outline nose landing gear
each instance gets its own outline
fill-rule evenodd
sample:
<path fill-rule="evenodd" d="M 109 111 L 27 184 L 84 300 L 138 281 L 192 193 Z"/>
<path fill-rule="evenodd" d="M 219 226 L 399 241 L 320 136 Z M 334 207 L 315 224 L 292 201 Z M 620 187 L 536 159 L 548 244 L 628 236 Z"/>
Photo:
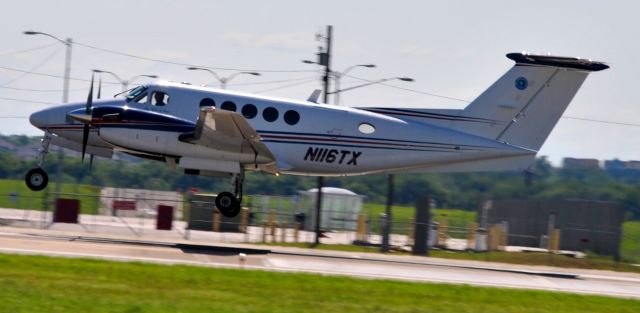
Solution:
<path fill-rule="evenodd" d="M 234 175 L 232 179 L 235 190 L 234 195 L 230 192 L 222 192 L 217 195 L 215 201 L 216 208 L 218 209 L 223 216 L 231 218 L 236 216 L 241 212 L 242 190 L 244 175 L 244 173 L 239 173 L 241 174 Z"/>
<path fill-rule="evenodd" d="M 45 155 L 48 153 L 49 145 L 51 141 L 51 133 L 47 131 L 44 136 L 41 143 L 41 147 L 39 150 L 38 162 L 37 167 L 32 169 L 26 174 L 25 178 L 25 182 L 28 188 L 34 191 L 40 191 L 44 189 L 48 184 L 48 175 L 41 167 L 44 161 Z"/>
<path fill-rule="evenodd" d="M 25 181 L 29 189 L 33 191 L 41 191 L 47 186 L 48 182 L 48 176 L 44 170 L 39 167 L 31 169 L 26 175 Z"/>

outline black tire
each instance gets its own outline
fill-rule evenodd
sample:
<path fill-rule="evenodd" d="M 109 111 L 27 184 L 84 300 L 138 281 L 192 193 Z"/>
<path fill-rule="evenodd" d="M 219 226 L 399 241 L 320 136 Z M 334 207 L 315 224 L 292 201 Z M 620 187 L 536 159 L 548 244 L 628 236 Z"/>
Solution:
<path fill-rule="evenodd" d="M 44 170 L 40 168 L 34 168 L 29 171 L 25 176 L 25 180 L 27 187 L 33 191 L 40 191 L 47 187 L 48 181 L 48 176 Z"/>
<path fill-rule="evenodd" d="M 222 192 L 216 196 L 215 203 L 216 206 L 223 216 L 230 218 L 234 217 L 238 215 L 240 211 L 240 205 L 238 201 L 232 193 L 228 192 Z"/>

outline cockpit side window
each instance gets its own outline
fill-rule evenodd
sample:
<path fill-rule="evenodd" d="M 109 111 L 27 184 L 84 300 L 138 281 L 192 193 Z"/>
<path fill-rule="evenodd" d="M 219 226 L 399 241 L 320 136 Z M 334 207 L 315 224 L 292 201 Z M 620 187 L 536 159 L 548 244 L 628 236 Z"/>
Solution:
<path fill-rule="evenodd" d="M 147 93 L 145 91 L 144 93 L 137 97 L 137 99 L 135 99 L 135 102 L 141 104 L 146 104 L 148 101 Z"/>
<path fill-rule="evenodd" d="M 155 106 L 164 106 L 168 104 L 169 102 L 169 98 L 170 98 L 168 94 L 163 92 L 156 91 L 152 93 L 151 104 Z"/>

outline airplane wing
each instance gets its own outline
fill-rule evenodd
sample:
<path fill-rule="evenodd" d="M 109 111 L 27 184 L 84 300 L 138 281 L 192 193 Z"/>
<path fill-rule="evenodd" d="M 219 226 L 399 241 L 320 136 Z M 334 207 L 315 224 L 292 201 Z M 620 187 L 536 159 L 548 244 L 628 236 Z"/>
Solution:
<path fill-rule="evenodd" d="M 260 137 L 252 126 L 248 123 L 244 117 L 236 112 L 212 109 L 201 109 L 193 132 L 182 134 L 179 138 L 181 141 L 203 146 L 213 149 L 242 154 L 250 154 L 254 156 L 254 165 L 257 169 L 274 174 L 279 172 L 273 155 L 269 149 L 260 141 Z"/>

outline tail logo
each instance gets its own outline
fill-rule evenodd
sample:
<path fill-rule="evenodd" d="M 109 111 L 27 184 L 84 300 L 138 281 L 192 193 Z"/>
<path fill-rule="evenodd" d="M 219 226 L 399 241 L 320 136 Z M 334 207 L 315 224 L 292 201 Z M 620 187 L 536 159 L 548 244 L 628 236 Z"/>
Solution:
<path fill-rule="evenodd" d="M 526 78 L 522 77 L 518 77 L 515 81 L 515 87 L 520 90 L 523 90 L 527 88 L 528 84 L 528 82 Z"/>

